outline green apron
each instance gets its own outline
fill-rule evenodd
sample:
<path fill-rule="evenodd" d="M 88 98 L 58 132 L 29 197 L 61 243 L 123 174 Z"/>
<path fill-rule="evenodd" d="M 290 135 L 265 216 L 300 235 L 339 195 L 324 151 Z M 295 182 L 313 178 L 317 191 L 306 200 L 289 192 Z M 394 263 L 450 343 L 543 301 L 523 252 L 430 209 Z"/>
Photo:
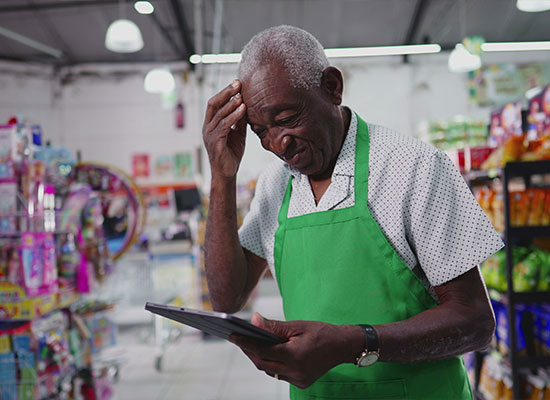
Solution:
<path fill-rule="evenodd" d="M 313 320 L 336 324 L 383 324 L 407 319 L 438 304 L 417 277 L 395 252 L 370 214 L 367 204 L 368 195 L 369 137 L 367 124 L 358 117 L 355 174 L 355 205 L 349 208 L 319 212 L 291 218 L 287 218 L 292 182 L 290 178 L 279 214 L 279 227 L 276 233 L 274 250 L 276 275 L 282 297 L 286 320 Z M 352 364 L 342 364 L 332 369 L 306 390 L 290 385 L 290 399 L 471 399 L 472 395 L 462 357 L 454 357 L 448 360 L 410 364 L 380 362 L 368 367 L 358 367 Z"/>

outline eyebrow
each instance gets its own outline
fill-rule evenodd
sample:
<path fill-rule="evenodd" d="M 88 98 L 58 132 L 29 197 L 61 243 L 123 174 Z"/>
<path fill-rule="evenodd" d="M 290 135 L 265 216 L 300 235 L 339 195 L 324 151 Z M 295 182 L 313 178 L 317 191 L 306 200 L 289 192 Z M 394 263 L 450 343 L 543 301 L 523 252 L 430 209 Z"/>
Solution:
<path fill-rule="evenodd" d="M 265 106 L 261 108 L 261 112 L 267 112 L 271 120 L 283 111 L 290 110 L 300 112 L 303 108 L 303 104 L 299 103 L 288 103 L 286 104 L 281 104 L 273 107 L 269 106 Z M 250 125 L 254 125 L 263 126 L 261 125 L 250 121 L 248 116 L 248 112 L 245 112 L 245 118 L 246 122 Z"/>

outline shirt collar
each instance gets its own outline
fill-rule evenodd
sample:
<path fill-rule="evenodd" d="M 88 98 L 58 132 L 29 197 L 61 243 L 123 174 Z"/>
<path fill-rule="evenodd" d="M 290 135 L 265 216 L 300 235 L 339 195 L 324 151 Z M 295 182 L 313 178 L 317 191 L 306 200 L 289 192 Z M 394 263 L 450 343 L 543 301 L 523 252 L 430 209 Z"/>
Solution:
<path fill-rule="evenodd" d="M 351 109 L 351 119 L 345 140 L 339 153 L 335 167 L 333 172 L 333 176 L 341 175 L 348 176 L 354 176 L 355 162 L 355 153 L 357 130 L 357 116 Z M 297 170 L 288 164 L 286 162 L 284 165 L 295 178 L 301 178 L 302 174 Z"/>

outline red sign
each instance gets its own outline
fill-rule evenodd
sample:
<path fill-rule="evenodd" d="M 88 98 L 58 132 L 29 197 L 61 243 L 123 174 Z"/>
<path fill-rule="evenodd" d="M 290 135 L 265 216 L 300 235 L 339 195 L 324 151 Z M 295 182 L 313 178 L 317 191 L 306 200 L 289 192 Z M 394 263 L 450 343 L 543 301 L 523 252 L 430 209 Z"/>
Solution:
<path fill-rule="evenodd" d="M 148 178 L 150 175 L 150 171 L 149 154 L 134 154 L 132 157 L 132 174 L 134 178 L 141 178 L 139 177 Z"/>

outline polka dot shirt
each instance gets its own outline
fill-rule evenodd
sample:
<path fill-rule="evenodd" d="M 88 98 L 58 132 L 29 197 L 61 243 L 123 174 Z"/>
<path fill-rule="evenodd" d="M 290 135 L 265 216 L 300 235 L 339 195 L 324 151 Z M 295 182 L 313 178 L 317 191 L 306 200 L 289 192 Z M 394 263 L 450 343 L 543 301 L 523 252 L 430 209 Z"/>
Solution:
<path fill-rule="evenodd" d="M 446 154 L 419 140 L 384 127 L 368 123 L 370 148 L 369 159 L 368 206 L 372 216 L 394 249 L 408 267 L 415 272 L 433 294 L 433 286 L 437 286 L 456 278 L 479 264 L 503 246 L 502 241 L 477 203 L 459 172 Z M 254 198 L 239 233 L 242 246 L 266 260 L 274 275 L 274 234 L 278 227 L 278 215 L 290 174 L 294 176 L 288 214 L 289 218 L 315 212 L 346 208 L 354 205 L 354 166 L 357 129 L 357 118 L 353 111 L 350 126 L 333 173 L 331 184 L 317 205 L 307 177 L 280 161 L 269 166 L 259 177 Z"/>

